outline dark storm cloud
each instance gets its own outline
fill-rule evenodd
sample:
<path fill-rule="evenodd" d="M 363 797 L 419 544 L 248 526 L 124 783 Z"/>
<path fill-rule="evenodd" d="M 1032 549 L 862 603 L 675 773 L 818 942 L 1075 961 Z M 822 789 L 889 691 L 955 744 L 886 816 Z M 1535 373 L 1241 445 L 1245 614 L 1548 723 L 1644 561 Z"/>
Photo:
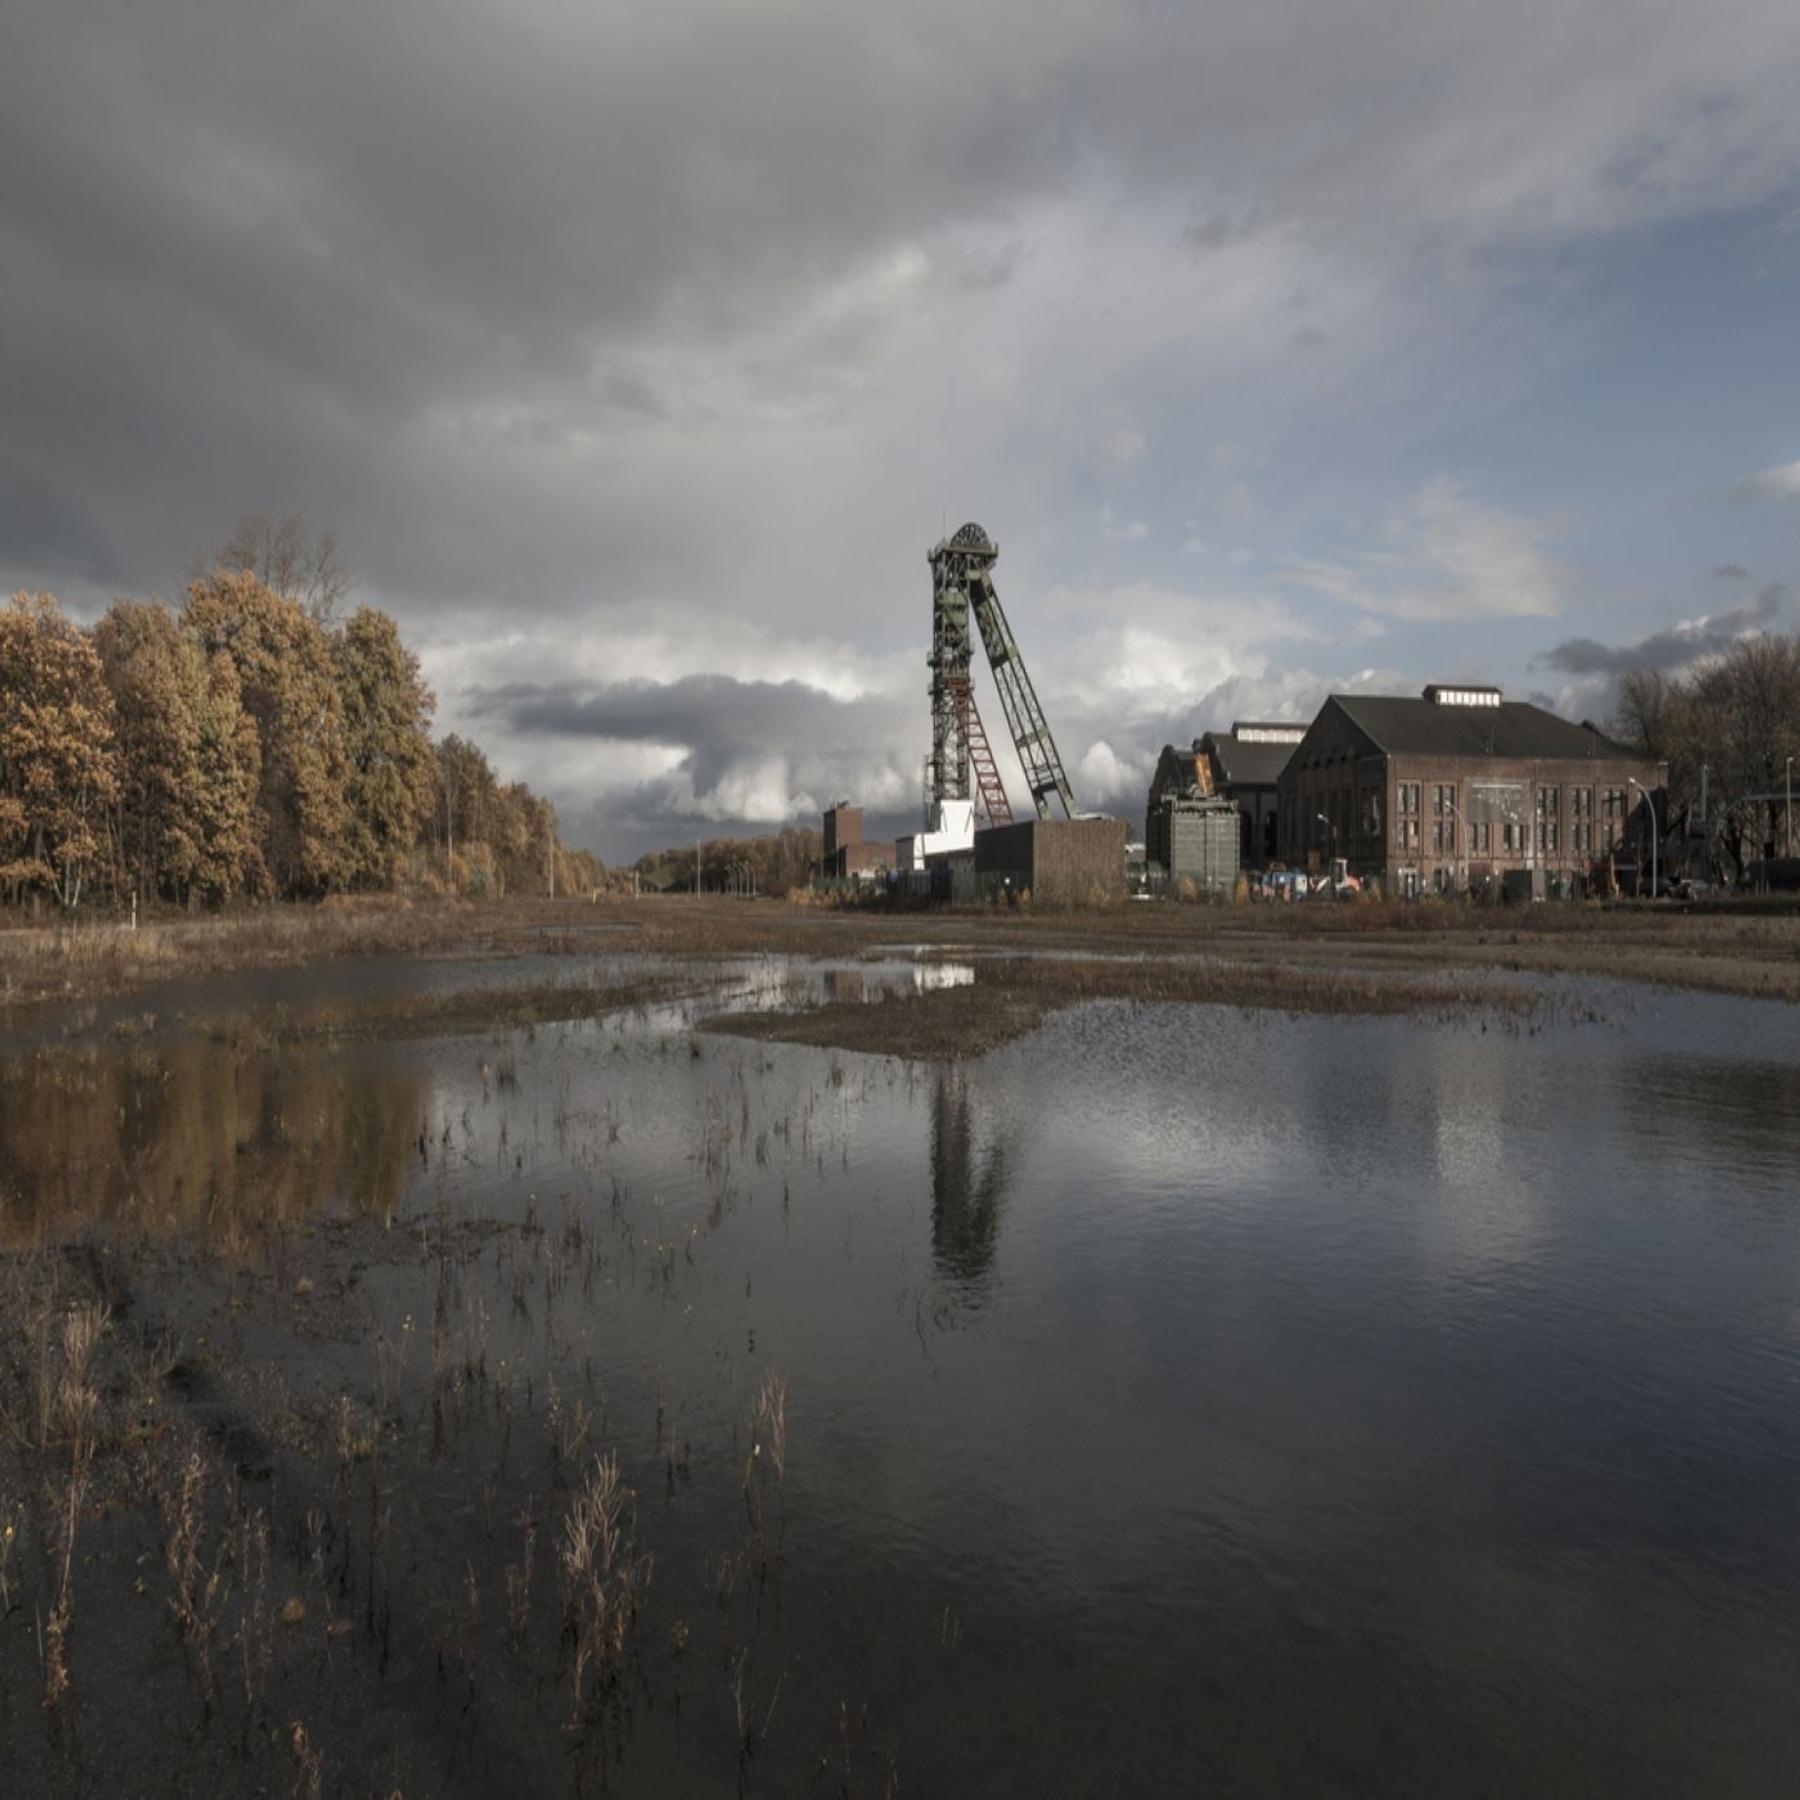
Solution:
<path fill-rule="evenodd" d="M 728 742 L 778 743 L 783 737 L 845 741 L 889 726 L 895 707 L 881 700 L 837 698 L 822 688 L 802 681 L 748 681 L 707 673 L 664 682 L 636 680 L 596 687 L 572 683 L 518 683 L 468 690 L 464 703 L 473 715 L 501 719 L 514 732 L 675 744 L 716 737 Z"/>
<path fill-rule="evenodd" d="M 329 0 L 249 10 L 220 0 L 10 0 L 0 41 L 9 78 L 0 134 L 0 585 L 52 586 L 84 613 L 116 592 L 168 591 L 243 510 L 297 511 L 335 532 L 360 586 L 443 669 L 483 647 L 545 691 L 483 698 L 540 785 L 572 806 L 617 775 L 622 807 L 802 803 L 867 782 L 897 805 L 916 793 L 924 707 L 770 688 L 551 691 L 569 676 L 732 668 L 749 629 L 778 673 L 817 668 L 788 650 L 825 641 L 879 659 L 924 637 L 917 549 L 966 504 L 1039 553 L 1038 585 L 1086 577 L 1068 532 L 1092 478 L 1166 488 L 1183 468 L 1280 469 L 1282 436 L 1318 443 L 1320 404 L 1438 416 L 1437 389 L 1395 393 L 1425 314 L 1476 323 L 1506 256 L 1765 201 L 1786 190 L 1800 147 L 1787 0 L 1722 0 L 1698 60 L 1685 20 L 1639 21 L 1639 0 L 1517 0 L 1516 6 L 1065 0 L 1063 4 L 700 0 Z M 1126 792 L 1143 737 L 1129 681 L 1095 697 L 1093 782 Z M 608 641 L 633 608 L 682 609 L 697 654 L 609 664 Z M 1195 387 L 1160 431 L 1132 406 L 1191 363 Z M 1147 557 L 1179 538 L 1121 500 L 1147 532 L 1106 552 Z M 1030 636 L 1034 658 L 1080 637 L 1074 615 Z M 688 761 L 672 780 L 642 776 L 665 737 Z M 609 711 L 627 755 L 610 771 L 592 726 Z M 1268 419 L 1266 443 L 1219 443 L 1249 413 Z M 1443 327 L 1446 374 L 1463 341 Z"/>
<path fill-rule="evenodd" d="M 805 682 L 742 681 L 723 675 L 698 675 L 664 683 L 640 680 L 593 689 L 567 684 L 516 684 L 466 693 L 462 703 L 472 717 L 497 721 L 511 735 L 523 738 L 546 736 L 679 746 L 689 752 L 697 790 L 706 791 L 749 751 L 778 751 L 801 759 L 862 748 L 879 757 L 905 726 L 908 710 L 895 701 L 865 697 L 845 701 Z"/>
<path fill-rule="evenodd" d="M 1532 666 L 1581 677 L 1621 674 L 1636 667 L 1668 672 L 1727 649 L 1738 637 L 1777 626 L 1788 609 L 1789 593 L 1784 585 L 1772 583 L 1763 586 L 1752 601 L 1731 611 L 1666 630 L 1631 644 L 1609 646 L 1588 638 L 1571 638 L 1536 657 Z"/>
<path fill-rule="evenodd" d="M 104 3 L 88 8 L 26 4 L 7 15 L 8 106 L 0 110 L 0 322 L 3 489 L 19 497 L 0 558 L 21 570 L 57 567 L 102 587 L 162 583 L 246 505 L 299 506 L 331 521 L 380 585 L 484 601 L 523 575 L 546 607 L 568 591 L 627 590 L 673 565 L 708 574 L 707 535 L 681 531 L 684 495 L 649 504 L 604 482 L 609 427 L 666 418 L 675 403 L 637 353 L 662 333 L 716 348 L 764 325 L 873 244 L 996 204 L 1054 175 L 1065 156 L 1052 113 L 955 104 L 956 77 L 903 54 L 854 9 L 818 8 L 798 43 L 758 9 L 313 6 L 251 16 L 215 0 L 150 7 Z M 574 442 L 589 452 L 586 483 L 559 484 L 555 456 Z M 1011 262 L 1000 253 L 972 274 L 1000 281 Z"/>
<path fill-rule="evenodd" d="M 1347 241 L 1409 228 L 1514 229 L 1552 169 L 1559 219 L 1612 223 L 1707 190 L 1712 160 L 1653 157 L 1692 115 L 1705 117 L 1740 186 L 1766 185 L 1786 143 L 1778 5 L 1745 4 L 1718 26 L 1703 92 L 1655 34 L 1624 36 L 1628 0 L 1594 0 L 1573 23 L 1552 0 L 1525 0 L 1557 22 L 1555 68 L 1539 66 L 1530 18 L 1379 0 L 1297 21 L 1251 1 L 1209 9 L 1070 0 L 1050 20 L 1023 0 L 970 9 L 935 0 L 871 8 L 798 0 L 772 8 L 699 0 L 665 4 L 361 0 L 246 10 L 220 0 L 13 0 L 6 17 L 7 106 L 0 110 L 0 407 L 5 415 L 0 565 L 19 579 L 60 573 L 98 589 L 164 584 L 242 508 L 300 509 L 336 528 L 352 560 L 383 594 L 483 605 L 525 587 L 538 611 L 717 580 L 756 542 L 725 497 L 759 467 L 695 465 L 653 434 L 716 412 L 732 382 L 765 409 L 868 365 L 869 329 L 806 307 L 870 260 L 968 226 L 980 247 L 951 250 L 932 279 L 976 295 L 1007 284 L 1024 251 L 1012 238 L 1020 209 L 1094 178 L 1144 208 L 1171 202 L 1195 218 L 1189 241 L 1208 252 L 1294 224 Z M 1553 109 L 1589 65 L 1608 71 L 1603 106 L 1586 95 L 1575 122 Z M 1480 205 L 1458 153 L 1480 147 Z"/>

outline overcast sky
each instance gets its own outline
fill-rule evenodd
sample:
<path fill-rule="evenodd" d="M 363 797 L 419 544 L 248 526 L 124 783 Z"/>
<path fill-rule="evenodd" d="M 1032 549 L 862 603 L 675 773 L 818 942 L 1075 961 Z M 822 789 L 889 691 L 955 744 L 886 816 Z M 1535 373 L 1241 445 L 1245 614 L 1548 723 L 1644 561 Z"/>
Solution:
<path fill-rule="evenodd" d="M 1669 669 L 1743 631 L 1794 627 L 1800 540 L 1800 7 L 1791 0 L 999 0 L 998 4 L 752 0 L 226 5 L 223 0 L 8 0 L 0 132 L 0 586 L 52 590 L 84 618 L 117 594 L 176 593 L 191 555 L 248 510 L 297 511 L 336 530 L 361 597 L 396 613 L 440 694 L 440 719 L 557 799 L 572 835 L 613 858 L 727 829 L 770 829 L 846 794 L 909 829 L 927 737 L 928 547 L 970 517 L 1001 545 L 996 579 L 1084 804 L 1138 813 L 1159 745 L 1244 716 L 1307 717 L 1325 691 L 1477 678 L 1592 716 L 1633 654 Z M 1003 726 L 986 672 L 977 673 L 991 735 Z"/>

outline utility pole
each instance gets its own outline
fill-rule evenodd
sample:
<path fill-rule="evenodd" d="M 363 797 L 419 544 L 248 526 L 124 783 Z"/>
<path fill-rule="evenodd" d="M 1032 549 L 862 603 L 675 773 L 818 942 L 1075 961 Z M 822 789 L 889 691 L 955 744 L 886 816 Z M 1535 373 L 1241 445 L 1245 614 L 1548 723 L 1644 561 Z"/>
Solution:
<path fill-rule="evenodd" d="M 1784 812 L 1785 836 L 1785 855 L 1791 859 L 1793 854 L 1792 795 L 1792 778 L 1793 758 L 1790 754 L 1785 760 L 1785 782 L 1786 786 Z"/>

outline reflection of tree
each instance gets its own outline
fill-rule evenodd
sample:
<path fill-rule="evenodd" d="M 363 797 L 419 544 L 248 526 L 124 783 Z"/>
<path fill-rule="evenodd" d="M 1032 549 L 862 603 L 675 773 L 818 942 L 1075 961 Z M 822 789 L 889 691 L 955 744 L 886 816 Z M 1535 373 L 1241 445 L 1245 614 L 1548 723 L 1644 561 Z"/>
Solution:
<path fill-rule="evenodd" d="M 978 1160 L 966 1073 L 959 1065 L 940 1066 L 932 1096 L 931 1176 L 934 1261 L 938 1278 L 981 1294 L 988 1288 L 1010 1173 L 1007 1146 L 996 1141 Z"/>
<path fill-rule="evenodd" d="M 69 1051 L 17 1059 L 0 1069 L 0 1240 L 16 1243 L 64 1235 L 90 1221 L 108 1221 L 153 1233 L 202 1224 L 209 1231 L 294 1222 L 335 1203 L 366 1212 L 387 1207 L 399 1192 L 425 1103 L 425 1084 L 416 1073 L 324 1055 L 246 1055 L 227 1042 L 185 1041 L 148 1048 Z"/>

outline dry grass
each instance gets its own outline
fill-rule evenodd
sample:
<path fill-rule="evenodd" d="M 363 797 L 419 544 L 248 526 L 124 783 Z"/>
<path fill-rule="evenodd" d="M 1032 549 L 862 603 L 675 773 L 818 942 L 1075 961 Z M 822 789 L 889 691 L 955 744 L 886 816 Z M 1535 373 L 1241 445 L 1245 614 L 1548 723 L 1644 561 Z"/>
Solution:
<path fill-rule="evenodd" d="M 132 929 L 125 921 L 84 914 L 75 924 L 53 917 L 35 925 L 16 915 L 0 924 L 0 1008 L 49 999 L 82 998 L 135 991 L 160 980 L 223 970 L 303 964 L 339 957 L 370 955 L 510 954 L 547 945 L 556 948 L 592 947 L 592 934 L 584 930 L 601 910 L 581 901 L 469 902 L 442 898 L 416 903 L 387 895 L 316 904 L 252 905 L 219 914 L 174 917 Z M 570 934 L 559 945 L 554 933 Z"/>
<path fill-rule="evenodd" d="M 208 1568 L 205 1558 L 205 1496 L 208 1465 L 197 1446 L 185 1457 L 174 1485 L 160 1495 L 165 1527 L 164 1558 L 172 1589 L 169 1603 L 182 1636 L 192 1653 L 204 1703 L 210 1711 L 214 1698 L 212 1650 L 225 1593 L 224 1559 L 221 1553 Z"/>
<path fill-rule="evenodd" d="M 573 1641 L 570 1730 L 579 1729 L 586 1717 L 595 1690 L 604 1690 L 615 1678 L 637 1615 L 640 1596 L 650 1579 L 651 1559 L 634 1554 L 630 1518 L 633 1491 L 625 1485 L 615 1455 L 596 1456 L 582 1490 L 574 1497 L 565 1517 L 559 1560 L 563 1581 L 565 1626 Z"/>
<path fill-rule="evenodd" d="M 129 928 L 93 920 L 75 929 L 16 921 L 0 928 L 0 1006 L 135 991 L 173 976 L 364 955 L 515 955 L 531 952 L 589 955 L 601 946 L 690 961 L 756 954 L 854 956 L 897 941 L 930 946 L 971 945 L 994 951 L 1054 949 L 1157 957 L 1201 951 L 1247 960 L 1421 967 L 1507 967 L 1642 980 L 1800 1001 L 1800 908 L 1731 901 L 1695 908 L 1556 904 L 1496 908 L 1431 902 L 1217 906 L 1121 905 L 1084 910 L 928 911 L 822 908 L 689 896 L 600 901 L 401 901 L 376 897 L 317 906 L 270 906 Z"/>
<path fill-rule="evenodd" d="M 71 1679 L 68 1644 L 73 1622 L 75 1555 L 79 1527 L 89 1488 L 94 1450 L 93 1427 L 100 1399 L 88 1381 L 89 1366 L 109 1318 L 108 1309 L 97 1303 L 84 1303 L 71 1309 L 62 1319 L 62 1368 L 54 1386 L 53 1429 L 68 1432 L 69 1466 L 63 1493 L 53 1508 L 55 1594 L 43 1634 L 45 1683 L 44 1704 L 48 1709 L 59 1706 L 67 1694 Z"/>

